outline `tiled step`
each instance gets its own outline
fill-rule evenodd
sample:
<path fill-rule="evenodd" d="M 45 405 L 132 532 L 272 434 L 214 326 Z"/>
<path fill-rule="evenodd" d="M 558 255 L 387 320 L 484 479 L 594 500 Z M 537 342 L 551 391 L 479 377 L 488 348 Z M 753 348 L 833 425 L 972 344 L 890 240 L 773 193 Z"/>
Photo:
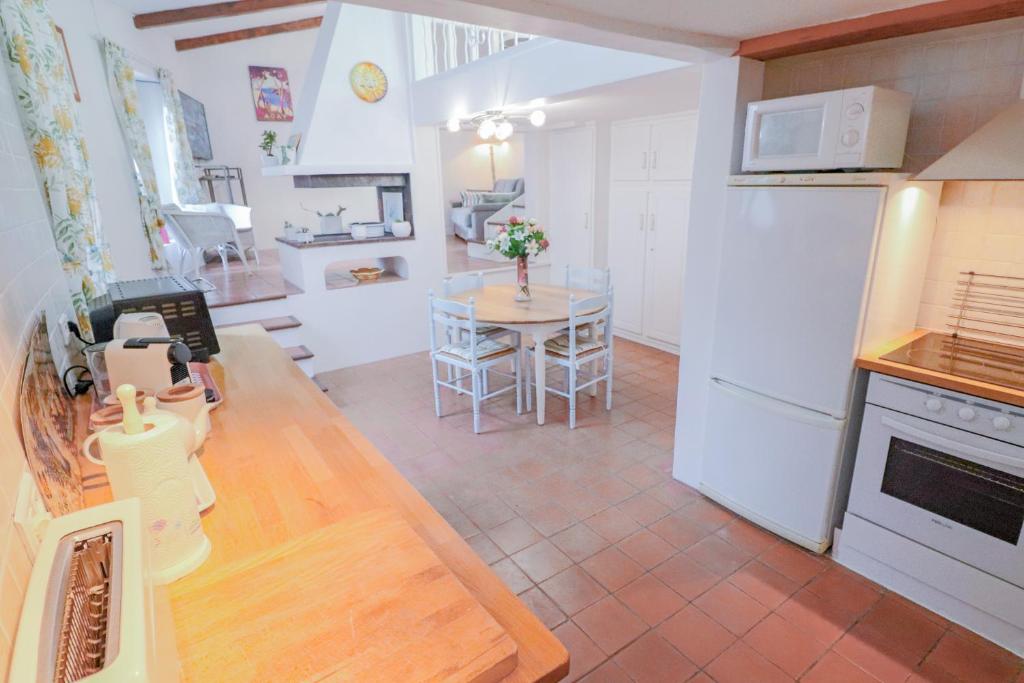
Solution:
<path fill-rule="evenodd" d="M 276 299 L 214 308 L 210 308 L 210 315 L 215 327 L 219 327 L 246 322 L 259 321 L 289 316 L 292 312 L 286 297 Z"/>
<path fill-rule="evenodd" d="M 304 345 L 299 345 L 286 348 L 285 351 L 289 354 L 293 361 L 297 362 L 303 360 L 313 358 L 314 354 Z"/>
<path fill-rule="evenodd" d="M 259 320 L 255 320 L 227 323 L 219 327 L 229 327 L 255 323 L 261 325 L 267 332 L 271 332 L 299 327 L 303 323 L 293 316 L 287 315 Z"/>

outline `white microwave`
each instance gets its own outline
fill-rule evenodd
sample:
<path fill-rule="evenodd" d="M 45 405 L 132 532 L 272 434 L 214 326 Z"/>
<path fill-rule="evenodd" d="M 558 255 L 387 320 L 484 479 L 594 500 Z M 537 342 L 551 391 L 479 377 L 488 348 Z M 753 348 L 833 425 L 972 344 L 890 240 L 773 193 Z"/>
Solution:
<path fill-rule="evenodd" d="M 742 170 L 748 172 L 804 171 L 839 169 L 898 168 L 902 166 L 910 115 L 912 96 L 906 93 L 874 86 L 863 87 L 760 101 L 748 104 Z"/>

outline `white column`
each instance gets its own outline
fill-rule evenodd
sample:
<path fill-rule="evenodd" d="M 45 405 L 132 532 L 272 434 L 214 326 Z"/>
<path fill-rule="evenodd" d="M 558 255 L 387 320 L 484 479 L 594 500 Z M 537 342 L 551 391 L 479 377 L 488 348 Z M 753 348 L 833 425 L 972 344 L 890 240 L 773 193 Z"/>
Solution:
<path fill-rule="evenodd" d="M 699 483 L 703 450 L 713 340 L 711 334 L 714 324 L 724 211 L 728 176 L 740 171 L 746 103 L 759 99 L 762 92 L 764 63 L 736 57 L 707 63 L 704 67 L 701 81 L 697 138 L 692 186 L 692 197 L 684 271 L 678 396 L 673 471 L 674 478 L 694 486 Z"/>

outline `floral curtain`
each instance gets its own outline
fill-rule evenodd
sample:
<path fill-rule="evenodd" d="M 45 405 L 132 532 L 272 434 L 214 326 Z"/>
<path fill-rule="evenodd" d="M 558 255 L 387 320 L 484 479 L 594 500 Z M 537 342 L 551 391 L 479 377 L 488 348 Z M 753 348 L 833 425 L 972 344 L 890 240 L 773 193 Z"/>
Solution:
<path fill-rule="evenodd" d="M 161 68 L 157 72 L 163 95 L 165 118 L 165 129 L 169 148 L 172 159 L 172 172 L 176 199 L 178 204 L 194 204 L 203 202 L 203 197 L 193 160 L 192 152 L 188 139 L 181 101 L 170 72 Z"/>
<path fill-rule="evenodd" d="M 158 212 L 160 203 L 154 167 L 144 124 L 138 109 L 138 92 L 135 80 L 135 73 L 123 48 L 104 38 L 103 45 L 106 65 L 115 111 L 133 164 L 143 230 L 148 243 L 150 264 L 156 270 L 163 270 L 166 265 L 163 255 L 163 231 L 164 223 Z"/>
<path fill-rule="evenodd" d="M 103 238 L 86 145 L 81 132 L 71 79 L 62 42 L 51 19 L 46 0 L 0 0 L 0 31 L 12 88 L 19 105 L 24 132 L 37 168 L 50 214 L 52 232 L 70 291 L 71 299 L 81 331 L 90 340 L 92 332 L 88 312 L 88 300 L 106 292 L 106 285 L 115 279 L 108 246 Z"/>

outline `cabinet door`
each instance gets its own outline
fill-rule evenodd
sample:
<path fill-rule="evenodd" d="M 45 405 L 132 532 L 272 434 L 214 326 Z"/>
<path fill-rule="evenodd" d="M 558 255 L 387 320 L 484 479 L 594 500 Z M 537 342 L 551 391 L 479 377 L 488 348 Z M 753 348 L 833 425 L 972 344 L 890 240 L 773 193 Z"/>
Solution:
<path fill-rule="evenodd" d="M 615 125 L 611 126 L 611 180 L 616 181 L 627 180 L 645 180 L 649 179 L 651 126 L 647 123 Z"/>
<path fill-rule="evenodd" d="M 646 249 L 646 276 L 644 300 L 643 334 L 653 339 L 672 344 L 678 344 L 680 335 L 683 268 L 690 203 L 690 188 L 688 184 L 652 190 L 649 195 Z"/>
<path fill-rule="evenodd" d="M 594 155 L 595 137 L 593 128 L 585 126 L 571 129 L 551 131 L 549 141 L 549 198 L 548 227 L 553 248 L 550 255 L 555 272 L 561 273 L 566 265 L 589 267 L 593 265 L 592 201 L 594 174 Z"/>
<path fill-rule="evenodd" d="M 664 180 L 668 181 L 687 180 L 692 178 L 696 138 L 697 120 L 696 114 L 687 114 L 679 117 L 656 122 L 651 128 L 650 176 L 652 180 Z"/>
<path fill-rule="evenodd" d="M 643 309 L 647 222 L 647 190 L 621 186 L 612 188 L 610 194 L 608 260 L 614 292 L 613 324 L 618 329 L 637 334 L 643 334 Z"/>

